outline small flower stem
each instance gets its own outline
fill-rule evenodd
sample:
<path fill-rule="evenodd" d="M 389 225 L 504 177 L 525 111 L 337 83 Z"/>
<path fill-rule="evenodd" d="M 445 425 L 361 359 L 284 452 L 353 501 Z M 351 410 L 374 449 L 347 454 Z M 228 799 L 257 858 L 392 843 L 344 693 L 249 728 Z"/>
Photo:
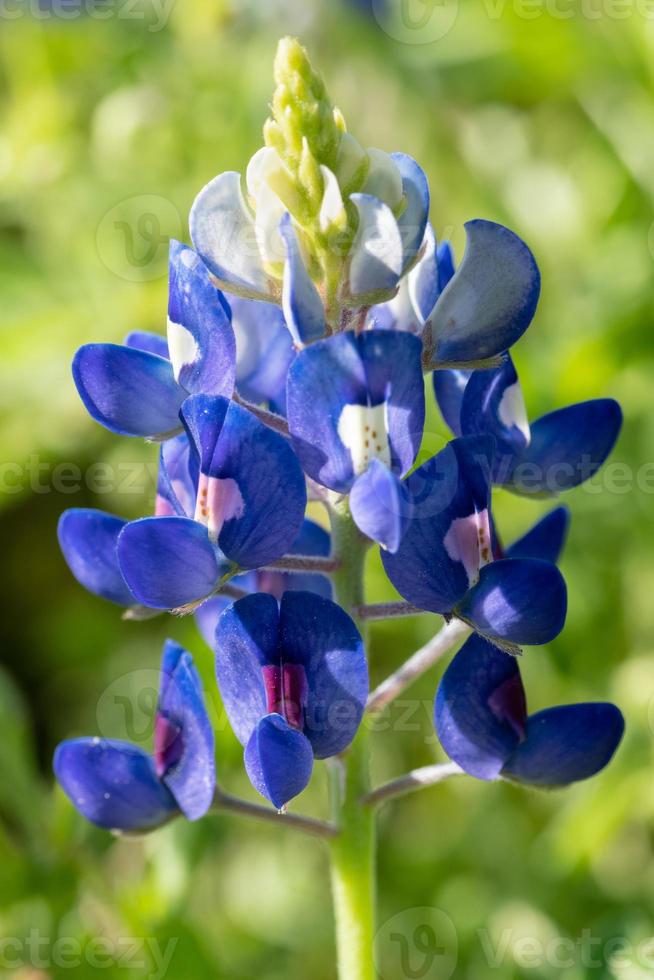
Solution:
<path fill-rule="evenodd" d="M 457 775 L 465 775 L 464 771 L 455 763 L 451 762 L 422 767 L 411 771 L 403 776 L 379 786 L 364 796 L 361 801 L 364 805 L 375 806 L 390 799 L 399 797 L 420 789 L 431 786 Z"/>
<path fill-rule="evenodd" d="M 300 572 L 329 574 L 335 572 L 340 566 L 340 562 L 337 558 L 331 557 L 291 555 L 283 557 L 272 562 L 266 566 L 266 570 L 280 571 L 278 570 Z"/>
<path fill-rule="evenodd" d="M 357 615 L 360 619 L 368 621 L 373 620 L 380 620 L 424 614 L 425 610 L 418 607 L 408 602 L 399 601 L 394 602 L 371 604 L 366 604 L 357 608 Z"/>
<path fill-rule="evenodd" d="M 368 732 L 362 724 L 349 750 L 341 759 L 333 761 L 331 782 L 332 804 L 341 831 L 330 845 L 332 889 L 335 916 L 339 980 L 375 980 L 372 951 L 374 938 L 375 874 L 375 827 L 374 808 L 362 806 L 360 800 L 370 791 Z M 367 545 L 350 516 L 348 505 L 344 499 L 330 509 L 333 555 L 341 561 L 333 579 L 336 600 L 356 619 L 356 611 L 363 603 L 363 575 Z"/>
<path fill-rule="evenodd" d="M 286 419 L 247 400 L 240 396 L 235 390 L 233 396 L 233 401 L 237 404 L 251 412 L 256 417 L 270 428 L 286 436 L 289 434 L 289 428 Z"/>
<path fill-rule="evenodd" d="M 234 796 L 217 787 L 214 794 L 212 810 L 231 812 L 272 823 L 279 827 L 286 827 L 325 839 L 331 839 L 337 836 L 339 831 L 335 825 L 313 818 L 290 813 L 280 814 L 272 808 L 252 803 Z"/>
<path fill-rule="evenodd" d="M 432 639 L 409 658 L 398 671 L 391 675 L 369 695 L 367 706 L 368 712 L 379 712 L 390 702 L 396 698 L 405 688 L 421 675 L 458 642 L 471 632 L 471 627 L 458 619 L 454 618 L 439 631 Z"/>

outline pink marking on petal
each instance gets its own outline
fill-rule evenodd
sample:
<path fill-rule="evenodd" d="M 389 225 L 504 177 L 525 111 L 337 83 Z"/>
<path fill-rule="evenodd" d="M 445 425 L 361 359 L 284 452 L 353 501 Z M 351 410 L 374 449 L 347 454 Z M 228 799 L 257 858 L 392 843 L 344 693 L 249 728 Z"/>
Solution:
<path fill-rule="evenodd" d="M 292 727 L 302 730 L 304 726 L 304 712 L 306 705 L 308 689 L 305 669 L 302 665 L 294 664 L 283 664 L 280 666 L 266 665 L 262 668 L 267 704 L 267 713 L 279 713 Z"/>
<path fill-rule="evenodd" d="M 452 561 L 458 561 L 463 564 L 471 587 L 479 581 L 479 569 L 492 561 L 492 557 L 490 526 L 488 509 L 478 512 L 474 512 L 466 517 L 453 520 L 443 542 L 448 555 Z"/>
<path fill-rule="evenodd" d="M 229 519 L 242 517 L 245 507 L 237 482 L 230 478 L 223 479 L 200 474 L 195 513 L 195 520 L 207 526 L 211 538 L 216 541 L 224 524 Z"/>
<path fill-rule="evenodd" d="M 495 690 L 488 699 L 488 704 L 492 712 L 499 721 L 509 725 L 520 740 L 524 740 L 526 729 L 527 710 L 525 692 L 520 676 L 516 674 L 508 679 Z"/>
<path fill-rule="evenodd" d="M 183 745 L 180 728 L 163 715 L 158 713 L 155 720 L 154 739 L 154 749 L 153 753 L 156 773 L 160 779 L 178 762 L 182 755 Z"/>
<path fill-rule="evenodd" d="M 155 516 L 172 516 L 175 512 L 172 506 L 168 500 L 159 494 L 157 494 L 155 501 Z"/>

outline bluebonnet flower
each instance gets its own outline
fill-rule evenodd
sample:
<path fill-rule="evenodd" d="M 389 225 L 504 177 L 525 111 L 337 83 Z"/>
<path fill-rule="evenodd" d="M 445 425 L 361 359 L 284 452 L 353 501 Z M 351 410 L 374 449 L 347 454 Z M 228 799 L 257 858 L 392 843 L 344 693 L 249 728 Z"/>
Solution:
<path fill-rule="evenodd" d="M 202 817 L 211 805 L 215 785 L 214 740 L 213 730 L 204 705 L 200 679 L 190 654 L 169 639 L 164 646 L 161 668 L 161 682 L 155 717 L 153 756 L 129 742 L 98 738 L 76 738 L 59 743 L 54 756 L 54 770 L 59 782 L 77 809 L 89 820 L 103 828 L 122 831 L 140 831 L 154 829 L 181 811 L 190 821 Z"/>
<path fill-rule="evenodd" d="M 173 609 L 203 600 L 217 590 L 223 577 L 240 569 L 254 569 L 285 555 L 299 534 L 306 505 L 305 481 L 300 466 L 287 440 L 254 417 L 250 412 L 225 398 L 193 394 L 182 405 L 181 416 L 191 445 L 186 449 L 179 444 L 172 447 L 169 465 L 163 469 L 168 478 L 167 498 L 172 515 L 146 518 L 128 523 L 119 535 L 117 549 L 120 570 L 130 591 L 142 605 L 160 609 Z"/>
<path fill-rule="evenodd" d="M 235 735 L 245 748 L 245 766 L 254 788 L 279 809 L 304 789 L 310 779 L 314 759 L 324 759 L 342 752 L 352 742 L 361 720 L 368 691 L 368 673 L 361 636 L 349 616 L 337 604 L 309 592 L 285 592 L 279 604 L 273 596 L 258 593 L 239 600 L 222 613 L 217 625 L 215 640 L 217 681 Z"/>
<path fill-rule="evenodd" d="M 456 271 L 450 245 L 446 242 L 437 245 L 431 225 L 427 227 L 420 259 L 401 283 L 396 296 L 388 302 L 372 308 L 367 319 L 372 326 L 410 331 L 422 337 L 425 343 L 425 361 L 431 367 L 455 363 L 481 362 L 504 352 L 520 338 L 534 317 L 540 293 L 540 274 L 534 257 L 526 244 L 511 230 L 494 222 L 478 219 L 465 223 L 467 243 L 462 262 Z"/>
<path fill-rule="evenodd" d="M 622 422 L 622 414 L 618 403 L 609 398 L 591 400 L 571 405 L 544 415 L 530 426 L 517 374 L 510 356 L 505 353 L 500 366 L 488 370 L 462 371 L 438 371 L 434 373 L 434 390 L 445 421 L 456 435 L 488 434 L 494 437 L 496 446 L 492 482 L 524 495 L 550 496 L 574 487 L 591 478 L 609 455 L 618 437 Z"/>
<path fill-rule="evenodd" d="M 559 633 L 564 624 L 567 604 L 565 583 L 555 564 L 537 558 L 515 557 L 493 560 L 490 509 L 490 476 L 494 447 L 492 438 L 478 436 L 455 439 L 438 454 L 417 469 L 406 479 L 405 484 L 412 501 L 412 517 L 407 526 L 400 546 L 395 553 L 382 552 L 382 560 L 388 577 L 403 597 L 419 608 L 463 619 L 486 637 L 511 649 L 516 644 L 544 644 Z"/>
<path fill-rule="evenodd" d="M 411 515 L 409 498 L 400 478 L 413 464 L 421 442 L 425 411 L 420 340 L 406 333 L 374 330 L 356 335 L 350 332 L 319 342 L 302 351 L 293 362 L 288 376 L 287 405 L 289 428 L 295 450 L 306 473 L 318 483 L 342 494 L 349 493 L 352 515 L 362 531 L 390 551 L 397 550 Z"/>
<path fill-rule="evenodd" d="M 624 732 L 624 720 L 617 707 L 609 703 L 585 703 L 553 707 L 528 716 L 525 693 L 517 661 L 498 650 L 481 637 L 473 635 L 467 641 L 448 667 L 440 683 L 435 702 L 435 726 L 444 751 L 466 772 L 480 779 L 493 780 L 501 777 L 544 788 L 561 786 L 590 777 L 607 765 L 617 748 Z"/>
<path fill-rule="evenodd" d="M 126 344 L 87 344 L 78 349 L 73 362 L 73 376 L 80 395 L 90 415 L 98 422 L 115 433 L 162 440 L 182 430 L 178 412 L 187 395 L 195 392 L 232 397 L 236 372 L 236 347 L 228 307 L 222 295 L 211 283 L 206 269 L 192 249 L 173 240 L 170 251 L 168 342 L 151 334 L 136 332 L 128 336 Z"/>
<path fill-rule="evenodd" d="M 332 598 L 332 584 L 329 577 L 319 572 L 284 571 L 270 568 L 250 571 L 234 577 L 229 583 L 247 592 L 268 593 L 280 601 L 286 591 L 309 591 L 328 599 Z M 331 548 L 330 534 L 310 519 L 305 518 L 298 536 L 288 552 L 289 556 L 298 555 L 312 557 L 329 557 Z M 209 599 L 200 606 L 195 614 L 195 618 L 202 635 L 209 646 L 213 647 L 215 640 L 215 631 L 219 616 L 232 601 L 224 595 L 218 595 Z"/>

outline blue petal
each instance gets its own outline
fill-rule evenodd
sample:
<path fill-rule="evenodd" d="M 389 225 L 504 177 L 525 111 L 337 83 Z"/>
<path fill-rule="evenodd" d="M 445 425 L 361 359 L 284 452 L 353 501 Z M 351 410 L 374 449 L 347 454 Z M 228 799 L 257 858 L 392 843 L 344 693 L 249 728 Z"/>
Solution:
<path fill-rule="evenodd" d="M 190 446 L 187 435 L 183 433 L 176 437 L 165 441 L 161 446 L 157 488 L 156 516 L 192 516 L 194 512 L 197 487 L 197 468 L 190 452 Z"/>
<path fill-rule="evenodd" d="M 92 418 L 113 432 L 124 435 L 147 437 L 159 437 L 171 435 L 180 429 L 179 412 L 185 393 L 175 380 L 171 363 L 162 357 L 135 348 L 109 344 L 87 344 L 78 349 L 73 361 L 73 377 L 82 400 Z"/>
<path fill-rule="evenodd" d="M 303 791 L 310 781 L 313 765 L 313 755 L 309 741 L 302 733 L 293 728 L 278 714 L 270 714 L 261 719 L 249 740 L 244 753 L 245 768 L 254 788 L 280 810 L 293 798 Z"/>
<path fill-rule="evenodd" d="M 455 274 L 455 264 L 453 250 L 450 242 L 445 241 L 438 244 L 436 256 L 437 258 L 438 271 L 439 293 L 442 293 Z"/>
<path fill-rule="evenodd" d="M 267 702 L 262 671 L 262 666 L 279 664 L 281 657 L 279 630 L 279 608 L 276 599 L 270 595 L 258 593 L 238 600 L 226 609 L 219 618 L 215 632 L 216 674 L 222 700 L 235 735 L 243 745 L 247 744 L 258 722 L 266 713 Z"/>
<path fill-rule="evenodd" d="M 141 749 L 129 743 L 97 738 L 80 738 L 63 742 L 56 748 L 53 765 L 56 777 L 75 807 L 89 820 L 103 828 L 125 831 L 153 829 L 167 820 L 177 809 L 173 796 L 157 778 L 152 758 Z"/>
<path fill-rule="evenodd" d="M 353 621 L 340 606 L 319 596 L 306 592 L 286 592 L 281 601 L 280 618 L 280 643 L 285 663 L 304 665 L 308 684 L 308 699 L 304 732 L 311 743 L 316 758 L 325 758 L 342 752 L 352 741 L 361 721 L 369 689 L 367 666 L 362 639 Z"/>
<path fill-rule="evenodd" d="M 127 522 L 113 515 L 95 509 L 75 508 L 65 511 L 61 516 L 58 526 L 59 544 L 68 565 L 78 582 L 91 592 L 120 605 L 131 605 L 135 600 L 124 580 L 118 563 L 117 550 L 118 536 Z"/>
<path fill-rule="evenodd" d="M 286 380 L 288 369 L 295 356 L 292 340 L 279 307 L 263 302 L 242 299 L 230 296 L 232 323 L 236 339 L 237 360 L 236 379 L 239 392 L 247 399 L 255 403 L 268 403 L 273 410 L 284 413 Z"/>
<path fill-rule="evenodd" d="M 424 392 L 420 359 L 421 344 L 418 338 L 405 333 L 371 329 L 357 337 L 351 331 L 316 343 L 299 354 L 290 369 L 287 389 L 289 426 L 295 449 L 306 473 L 318 482 L 339 492 L 348 492 L 360 469 L 361 459 L 376 455 L 375 447 L 364 451 L 364 431 L 358 431 L 354 418 L 353 443 L 346 445 L 343 440 L 345 415 L 356 407 L 387 406 L 378 424 L 389 431 L 380 431 L 380 450 L 389 452 L 391 468 L 398 473 L 405 473 L 412 465 L 420 444 L 424 422 Z"/>
<path fill-rule="evenodd" d="M 397 221 L 403 244 L 403 263 L 403 273 L 414 260 L 423 241 L 429 212 L 430 198 L 428 182 L 424 172 L 414 159 L 403 153 L 395 152 L 390 154 L 401 175 L 404 200 L 404 208 Z"/>
<path fill-rule="evenodd" d="M 185 816 L 191 820 L 197 819 L 206 813 L 211 804 L 215 787 L 214 743 L 213 730 L 205 707 L 200 679 L 190 654 L 171 640 L 165 642 L 162 664 L 162 676 L 157 711 L 175 728 L 179 730 L 179 746 L 174 763 L 161 777 L 164 784 L 168 787 Z"/>
<path fill-rule="evenodd" d="M 326 331 L 326 324 L 323 304 L 317 289 L 306 268 L 290 215 L 286 212 L 280 223 L 280 232 L 286 248 L 286 260 L 284 268 L 282 303 L 286 324 L 297 346 L 310 343 L 323 337 Z"/>
<path fill-rule="evenodd" d="M 226 556 L 244 568 L 254 568 L 268 563 L 285 554 L 292 545 L 300 531 L 306 506 L 306 491 L 305 480 L 297 458 L 287 440 L 254 417 L 249 411 L 221 397 L 197 395 L 188 398 L 182 408 L 182 419 L 199 455 L 201 472 L 209 480 L 224 481 L 229 490 L 223 512 L 209 515 L 209 520 L 216 522 L 219 546 Z"/>
<path fill-rule="evenodd" d="M 439 739 L 447 755 L 470 775 L 486 780 L 496 779 L 524 735 L 527 718 L 525 696 L 516 659 L 498 650 L 481 637 L 473 635 L 466 642 L 447 668 L 440 683 L 435 700 L 435 725 Z"/>
<path fill-rule="evenodd" d="M 367 469 L 355 482 L 350 493 L 350 506 L 353 519 L 361 531 L 390 552 L 397 552 L 412 511 L 411 501 L 406 486 L 382 463 L 376 459 L 371 461 Z"/>
<path fill-rule="evenodd" d="M 456 613 L 469 622 L 484 636 L 519 644 L 539 645 L 549 642 L 562 631 L 567 611 L 567 592 L 564 579 L 557 567 L 552 563 L 528 558 L 511 558 L 496 561 L 481 569 L 479 583 L 465 596 L 456 609 Z"/>
<path fill-rule="evenodd" d="M 405 482 L 413 504 L 413 513 L 396 554 L 382 551 L 382 560 L 386 573 L 395 587 L 405 599 L 424 609 L 440 613 L 449 612 L 478 577 L 481 564 L 490 558 L 489 504 L 490 500 L 490 459 L 492 455 L 492 441 L 484 437 L 469 437 L 452 441 L 438 454 L 411 474 Z"/>
<path fill-rule="evenodd" d="M 373 306 L 368 314 L 368 323 L 372 328 L 383 329 L 396 329 L 420 335 L 439 295 L 438 274 L 436 262 L 436 245 L 433 231 L 428 224 L 425 234 L 421 258 L 410 272 L 402 278 L 396 296 L 387 302 Z"/>
<path fill-rule="evenodd" d="M 151 332 L 141 331 L 133 331 L 126 336 L 124 342 L 125 346 L 136 348 L 164 358 L 169 359 L 169 355 L 167 339 L 160 335 Z"/>
<path fill-rule="evenodd" d="M 507 558 L 535 558 L 556 563 L 560 557 L 567 536 L 570 520 L 569 510 L 565 507 L 558 507 L 550 512 L 530 529 L 526 534 L 516 541 L 507 549 L 505 554 Z"/>
<path fill-rule="evenodd" d="M 460 408 L 460 426 L 464 435 L 484 433 L 495 437 L 496 447 L 494 466 L 494 475 L 511 470 L 514 460 L 526 447 L 530 439 L 530 429 L 521 388 L 516 371 L 509 355 L 505 355 L 500 366 L 494 369 L 473 371 L 465 387 Z"/>
<path fill-rule="evenodd" d="M 234 334 L 231 326 L 229 309 L 221 293 L 211 282 L 206 268 L 196 253 L 190 248 L 172 239 L 170 246 L 168 325 L 168 346 L 176 380 L 186 391 L 231 396 L 233 392 L 236 370 L 236 347 Z"/>
<path fill-rule="evenodd" d="M 458 369 L 445 369 L 432 372 L 432 378 L 435 396 L 443 419 L 455 436 L 462 436 L 461 419 L 461 407 L 466 387 L 472 375 L 472 372 Z"/>
<path fill-rule="evenodd" d="M 540 291 L 540 275 L 533 255 L 524 242 L 510 230 L 492 222 L 478 219 L 466 223 L 467 245 L 462 262 L 440 297 L 432 315 L 432 337 L 435 345 L 434 362 L 463 362 L 491 357 L 508 349 L 526 330 L 535 313 Z"/>
<path fill-rule="evenodd" d="M 359 226 L 350 254 L 349 277 L 349 293 L 352 300 L 361 303 L 377 301 L 397 286 L 403 269 L 403 245 L 398 224 L 390 208 L 378 199 L 368 194 L 356 193 L 349 198 L 358 210 Z"/>
<path fill-rule="evenodd" d="M 622 422 L 622 412 L 617 402 L 611 399 L 596 399 L 568 406 L 541 417 L 531 427 L 531 442 L 518 458 L 504 482 L 511 489 L 526 496 L 534 494 L 551 496 L 574 487 L 591 478 L 601 466 L 613 448 L 619 434 Z"/>
<path fill-rule="evenodd" d="M 593 776 L 608 764 L 620 743 L 624 730 L 624 719 L 618 708 L 611 703 L 585 703 L 551 708 L 535 714 L 528 719 L 526 740 L 520 745 L 505 765 L 502 773 L 509 778 L 544 787 L 564 786 Z"/>
<path fill-rule="evenodd" d="M 216 587 L 227 566 L 220 561 L 215 549 L 209 540 L 206 529 L 191 519 L 180 517 L 153 517 L 130 522 L 120 534 L 118 544 L 118 559 L 122 573 L 135 598 L 145 606 L 160 609 L 176 609 L 209 595 Z"/>
<path fill-rule="evenodd" d="M 217 176 L 202 189 L 194 201 L 189 218 L 190 233 L 194 246 L 207 267 L 221 283 L 237 292 L 244 291 L 251 297 L 270 299 L 273 291 L 272 284 L 264 268 L 257 245 L 254 221 L 243 199 L 240 174 L 233 172 L 226 172 Z"/>

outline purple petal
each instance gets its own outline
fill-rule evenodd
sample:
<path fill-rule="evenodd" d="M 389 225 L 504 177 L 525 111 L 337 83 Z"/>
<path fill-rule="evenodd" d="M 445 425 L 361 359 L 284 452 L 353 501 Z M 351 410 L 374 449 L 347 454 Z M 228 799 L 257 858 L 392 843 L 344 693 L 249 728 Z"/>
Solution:
<path fill-rule="evenodd" d="M 240 174 L 233 172 L 226 172 L 219 175 L 207 184 L 196 197 L 189 216 L 189 229 L 194 246 L 207 267 L 221 282 L 237 291 L 244 291 L 250 296 L 265 299 L 271 299 L 272 284 L 263 266 L 256 240 L 254 221 L 243 199 Z"/>
<path fill-rule="evenodd" d="M 131 605 L 135 600 L 124 580 L 118 563 L 117 550 L 118 536 L 127 522 L 113 515 L 95 509 L 75 508 L 64 512 L 59 520 L 58 531 L 59 543 L 65 559 L 78 582 L 91 592 L 120 605 Z"/>
<path fill-rule="evenodd" d="M 617 402 L 611 399 L 596 399 L 568 406 L 541 417 L 531 427 L 531 442 L 515 461 L 515 465 L 502 481 L 514 491 L 527 496 L 534 494 L 551 496 L 572 488 L 591 478 L 601 466 L 615 445 L 622 423 L 622 412 Z"/>
<path fill-rule="evenodd" d="M 466 385 L 460 408 L 460 426 L 464 435 L 483 434 L 493 435 L 496 442 L 494 473 L 501 473 L 505 468 L 510 471 L 514 460 L 528 446 L 531 436 L 522 392 L 516 371 L 509 355 L 505 355 L 499 368 L 473 371 Z"/>
<path fill-rule="evenodd" d="M 586 703 L 551 708 L 537 713 L 528 718 L 526 740 L 520 744 L 504 766 L 503 774 L 510 779 L 544 787 L 564 786 L 593 776 L 608 764 L 620 743 L 624 730 L 624 719 L 618 708 L 611 703 Z"/>
<path fill-rule="evenodd" d="M 152 758 L 141 749 L 126 742 L 96 738 L 80 738 L 61 742 L 55 752 L 53 765 L 57 779 L 74 806 L 90 821 L 106 829 L 126 831 L 153 829 L 166 821 L 177 809 L 173 796 L 157 778 Z"/>
<path fill-rule="evenodd" d="M 87 344 L 78 349 L 73 361 L 73 377 L 82 401 L 93 419 L 117 434 L 152 438 L 172 435 L 180 429 L 179 412 L 185 394 L 175 380 L 170 362 L 163 358 L 135 348 L 109 344 Z"/>
<path fill-rule="evenodd" d="M 190 248 L 172 239 L 170 246 L 168 325 L 168 346 L 176 380 L 186 391 L 229 396 L 233 393 L 236 371 L 236 343 L 230 320 L 230 311 L 221 293 L 211 282 L 206 268 L 196 253 Z"/>
<path fill-rule="evenodd" d="M 276 599 L 270 595 L 258 593 L 237 601 L 227 608 L 219 618 L 215 631 L 216 673 L 218 684 L 225 709 L 235 734 L 241 744 L 246 745 L 259 721 L 266 713 L 266 697 L 262 669 L 266 665 L 280 663 L 281 657 L 279 630 L 279 608 Z"/>
<path fill-rule="evenodd" d="M 133 331 L 126 336 L 124 342 L 125 346 L 132 347 L 164 358 L 169 359 L 168 343 L 166 338 L 160 335 L 151 332 L 141 331 Z"/>
<path fill-rule="evenodd" d="M 435 345 L 434 362 L 463 362 L 491 357 L 508 349 L 526 330 L 534 316 L 540 292 L 540 275 L 533 255 L 524 242 L 510 230 L 496 223 L 479 219 L 466 223 L 467 245 L 463 260 L 441 295 L 432 314 L 432 335 Z"/>
<path fill-rule="evenodd" d="M 197 466 L 190 452 L 190 446 L 187 435 L 183 433 L 176 437 L 165 441 L 161 446 L 155 511 L 157 516 L 193 516 L 197 489 Z"/>
<path fill-rule="evenodd" d="M 506 558 L 535 558 L 556 563 L 560 557 L 567 536 L 570 520 L 569 510 L 565 507 L 558 507 L 550 512 L 538 522 L 524 535 L 510 546 L 506 551 Z"/>
<path fill-rule="evenodd" d="M 309 741 L 302 733 L 293 728 L 278 714 L 270 714 L 261 719 L 248 741 L 244 756 L 246 770 L 254 788 L 279 810 L 304 789 L 310 781 L 313 765 L 313 755 Z"/>
<path fill-rule="evenodd" d="M 404 598 L 423 609 L 440 613 L 449 612 L 478 579 L 480 567 L 490 559 L 490 528 L 489 524 L 491 440 L 482 436 L 454 440 L 435 456 L 408 477 L 405 484 L 412 501 L 413 512 L 397 552 L 382 551 L 382 560 L 386 573 L 395 587 Z"/>
<path fill-rule="evenodd" d="M 439 281 L 439 293 L 442 293 L 455 274 L 455 262 L 451 242 L 445 241 L 439 244 L 437 248 L 438 279 Z"/>
<path fill-rule="evenodd" d="M 493 780 L 499 777 L 504 766 L 524 736 L 527 721 L 525 695 L 516 660 L 477 635 L 472 635 L 466 642 L 447 668 L 439 686 L 435 702 L 435 724 L 438 736 L 447 755 L 470 775 L 486 780 Z"/>
<path fill-rule="evenodd" d="M 186 400 L 182 409 L 182 419 L 200 457 L 201 477 L 196 518 L 206 522 L 224 554 L 243 568 L 253 568 L 267 564 L 285 554 L 292 545 L 300 531 L 306 506 L 305 481 L 298 460 L 286 439 L 266 426 L 245 409 L 220 397 L 197 395 Z"/>
<path fill-rule="evenodd" d="M 227 569 L 227 565 L 221 561 L 203 526 L 190 519 L 179 517 L 146 518 L 129 523 L 120 534 L 118 542 L 118 559 L 123 576 L 136 599 L 147 607 L 169 610 L 182 607 L 209 595 L 216 588 L 221 577 Z"/>
<path fill-rule="evenodd" d="M 285 593 L 281 601 L 280 618 L 280 642 L 284 663 L 304 665 L 308 686 L 308 698 L 304 731 L 311 744 L 316 758 L 325 758 L 342 752 L 352 741 L 361 721 L 368 692 L 368 672 L 362 639 L 353 621 L 337 604 L 311 593 L 295 591 Z"/>
<path fill-rule="evenodd" d="M 456 608 L 456 612 L 485 636 L 520 644 L 540 645 L 549 642 L 562 631 L 567 611 L 567 592 L 563 576 L 553 563 L 529 558 L 510 558 L 493 562 L 481 570 L 479 583 L 468 592 Z"/>
<path fill-rule="evenodd" d="M 424 422 L 424 393 L 420 360 L 421 346 L 419 339 L 408 334 L 381 330 L 369 330 L 357 337 L 351 332 L 320 341 L 299 353 L 290 369 L 287 389 L 289 426 L 294 446 L 306 473 L 318 482 L 339 492 L 347 492 L 358 474 L 364 471 L 372 458 L 380 458 L 398 474 L 406 472 L 412 465 L 420 444 Z"/>
<path fill-rule="evenodd" d="M 397 551 L 412 513 L 412 506 L 408 491 L 402 482 L 382 463 L 376 459 L 371 461 L 367 469 L 355 482 L 350 493 L 350 506 L 353 519 L 361 531 L 391 553 Z"/>
<path fill-rule="evenodd" d="M 317 289 L 306 268 L 290 215 L 286 212 L 280 223 L 280 232 L 286 248 L 286 259 L 284 270 L 282 301 L 284 314 L 287 326 L 297 346 L 311 343 L 325 335 L 326 324 L 323 304 Z"/>
<path fill-rule="evenodd" d="M 215 787 L 214 742 L 213 730 L 205 707 L 200 679 L 190 654 L 171 640 L 165 642 L 162 664 L 162 676 L 157 711 L 168 723 L 167 731 L 176 731 L 175 745 L 163 745 L 164 751 L 176 748 L 174 764 L 166 769 L 161 778 L 173 795 L 184 815 L 191 820 L 197 819 L 205 814 L 211 804 Z"/>
<path fill-rule="evenodd" d="M 466 387 L 473 372 L 455 369 L 444 369 L 433 372 L 432 379 L 435 396 L 443 419 L 455 436 L 462 436 L 461 417 L 461 407 Z"/>
<path fill-rule="evenodd" d="M 355 193 L 349 197 L 357 209 L 359 222 L 357 233 L 350 252 L 349 281 L 349 292 L 351 299 L 361 304 L 379 301 L 397 286 L 403 269 L 404 256 L 402 239 L 398 225 L 391 209 L 377 198 L 367 194 Z"/>
<path fill-rule="evenodd" d="M 237 361 L 236 379 L 239 392 L 247 399 L 255 403 L 268 403 L 274 411 L 285 413 L 285 392 L 288 369 L 295 356 L 292 340 L 279 307 L 263 302 L 240 299 L 229 296 L 232 313 L 232 325 L 236 339 Z"/>
<path fill-rule="evenodd" d="M 404 198 L 404 208 L 397 220 L 403 245 L 403 263 L 403 273 L 414 260 L 423 241 L 429 212 L 430 198 L 428 182 L 424 172 L 414 159 L 403 153 L 395 152 L 390 154 L 400 173 Z"/>

